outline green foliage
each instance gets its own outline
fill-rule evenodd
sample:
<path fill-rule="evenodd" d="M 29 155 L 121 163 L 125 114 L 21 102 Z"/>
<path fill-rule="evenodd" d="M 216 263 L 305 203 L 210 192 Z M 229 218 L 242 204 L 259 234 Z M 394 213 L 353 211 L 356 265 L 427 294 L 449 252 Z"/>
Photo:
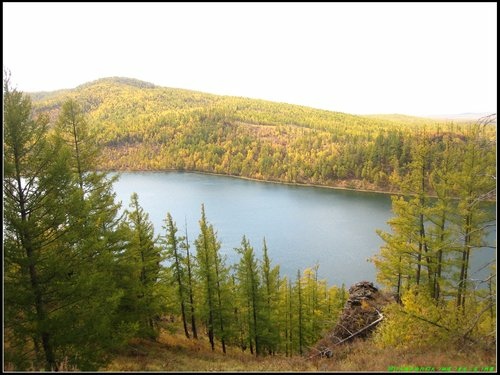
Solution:
<path fill-rule="evenodd" d="M 412 161 L 409 165 L 409 174 L 405 177 L 400 177 L 398 182 L 402 195 L 392 197 L 392 205 L 395 217 L 389 220 L 393 233 L 378 232 L 385 243 L 380 252 L 374 259 L 375 264 L 379 270 L 378 279 L 387 286 L 394 288 L 397 294 L 401 294 L 403 288 L 409 288 L 413 285 L 426 285 L 436 301 L 456 296 L 458 306 L 464 306 L 464 299 L 470 282 L 468 278 L 470 252 L 485 245 L 485 237 L 494 224 L 495 217 L 483 202 L 494 195 L 496 186 L 495 181 L 495 147 L 486 135 L 487 131 L 487 124 L 475 124 L 468 127 L 462 136 L 445 133 L 441 144 L 423 134 L 412 150 Z M 435 148 L 442 149 L 435 159 L 430 158 Z"/>
<path fill-rule="evenodd" d="M 453 335 L 450 331 L 451 327 L 456 328 L 456 321 L 453 320 L 453 314 L 449 314 L 446 308 L 437 306 L 433 302 L 429 294 L 421 292 L 417 293 L 418 288 L 411 288 L 411 290 L 404 293 L 402 300 L 404 307 L 397 304 L 393 304 L 384 310 L 385 321 L 377 328 L 374 340 L 377 345 L 382 348 L 389 347 L 400 349 L 407 349 L 416 350 L 416 349 L 445 347 L 450 344 Z M 435 321 L 438 325 L 431 324 Z"/>
<path fill-rule="evenodd" d="M 82 161 L 76 174 L 74 151 L 58 134 L 49 135 L 46 116 L 33 120 L 29 98 L 10 88 L 7 79 L 4 83 L 4 153 L 5 159 L 4 192 L 4 233 L 5 274 L 4 278 L 6 329 L 5 340 L 8 344 L 5 357 L 19 369 L 27 369 L 33 362 L 47 370 L 58 369 L 63 361 L 82 370 L 93 370 L 105 361 L 109 350 L 120 344 L 127 334 L 127 329 L 116 331 L 116 309 L 122 292 L 108 276 L 112 267 L 117 244 L 115 215 L 118 207 L 114 204 L 110 181 L 101 174 L 89 172 L 90 160 Z"/>
<path fill-rule="evenodd" d="M 78 104 L 73 100 L 68 100 L 63 104 L 57 121 L 56 128 L 57 136 L 72 149 L 72 160 L 71 164 L 74 168 L 79 180 L 80 186 L 83 190 L 84 174 L 89 167 L 93 167 L 92 163 L 96 160 L 97 150 L 94 137 L 90 134 L 86 120 L 85 115 Z"/>
<path fill-rule="evenodd" d="M 398 181 L 403 195 L 392 199 L 395 217 L 389 220 L 392 233 L 378 231 L 385 243 L 373 260 L 378 270 L 378 280 L 402 297 L 403 306 L 389 309 L 389 317 L 380 329 L 378 339 L 382 345 L 415 348 L 452 345 L 459 341 L 491 345 L 491 334 L 496 323 L 496 317 L 493 310 L 495 295 L 491 284 L 495 276 L 494 272 L 485 280 L 473 279 L 470 258 L 472 252 L 479 248 L 492 245 L 485 240 L 491 228 L 496 227 L 496 218 L 491 206 L 484 201 L 493 198 L 496 191 L 495 142 L 487 136 L 492 118 L 486 118 L 464 129 L 464 134 L 445 133 L 439 142 L 423 135 L 412 149 L 412 161 L 409 165 L 409 174 Z M 434 148 L 441 149 L 440 153 L 433 154 Z M 487 282 L 488 290 L 480 287 Z"/>
<path fill-rule="evenodd" d="M 466 314 L 456 314 L 456 307 L 453 300 L 436 305 L 432 295 L 425 290 L 414 286 L 403 293 L 402 305 L 392 304 L 384 309 L 384 321 L 378 327 L 374 336 L 374 342 L 380 349 L 389 348 L 408 350 L 445 350 L 454 347 L 463 348 L 467 346 L 490 348 L 494 346 L 495 318 L 493 307 L 494 303 L 486 291 L 482 291 L 483 297 L 476 295 L 473 302 L 469 304 Z"/>
<path fill-rule="evenodd" d="M 249 241 L 243 236 L 238 264 L 228 268 L 214 227 L 208 222 L 202 205 L 199 237 L 195 240 L 196 256 L 189 255 L 189 238 L 180 236 L 169 213 L 161 243 L 154 236 L 151 222 L 133 193 L 129 209 L 119 218 L 111 179 L 95 169 L 188 169 L 288 182 L 310 183 L 396 191 L 400 195 L 393 197 L 394 218 L 389 221 L 392 231 L 378 233 L 385 242 L 374 261 L 379 271 L 378 280 L 401 295 L 404 306 L 394 305 L 384 312 L 387 319 L 379 326 L 376 341 L 382 347 L 410 349 L 441 346 L 459 341 L 490 344 L 496 325 L 495 268 L 484 282 L 486 289 L 477 288 L 469 274 L 471 252 L 485 245 L 484 240 L 495 218 L 483 203 L 495 195 L 496 134 L 489 122 L 443 126 L 427 120 L 399 117 L 361 117 L 285 104 L 157 87 L 137 80 L 114 78 L 89 83 L 72 90 L 31 95 L 37 102 L 33 111 L 30 98 L 10 88 L 8 80 L 4 80 L 4 265 L 5 359 L 19 371 L 31 368 L 60 369 L 63 364 L 82 370 L 95 370 L 107 361 L 110 353 L 134 336 L 158 339 L 160 332 L 159 322 L 165 314 L 182 315 L 185 337 L 197 338 L 197 322 L 201 332 L 207 332 L 212 351 L 217 340 L 226 354 L 226 345 L 236 345 L 257 355 L 305 353 L 336 321 L 348 296 L 344 287 L 329 287 L 318 276 L 318 265 L 299 271 L 295 282 L 279 276 L 279 266 L 272 267 L 265 240 L 262 259 L 258 259 Z"/>
<path fill-rule="evenodd" d="M 129 79 L 114 78 L 100 80 L 80 86 L 73 90 L 39 98 L 36 102 L 37 111 L 47 113 L 54 117 L 60 110 L 63 101 L 68 97 L 80 102 L 88 115 L 89 127 L 98 130 L 98 141 L 104 150 L 99 165 L 100 169 L 163 170 L 193 170 L 284 182 L 316 184 L 367 189 L 396 190 L 397 186 L 391 182 L 391 177 L 407 175 L 414 140 L 425 125 L 430 137 L 434 135 L 439 139 L 442 125 L 433 120 L 398 117 L 377 117 L 357 116 L 299 106 L 253 99 L 212 95 L 198 92 L 160 87 Z M 456 134 L 468 124 L 460 124 L 449 130 Z M 495 128 L 489 127 L 486 137 L 495 137 Z M 434 149 L 428 155 L 431 159 L 441 151 Z"/>
<path fill-rule="evenodd" d="M 156 323 L 156 319 L 161 315 L 164 310 L 158 291 L 161 285 L 162 265 L 161 267 L 162 255 L 154 237 L 154 230 L 148 216 L 139 204 L 137 194 L 133 193 L 131 197 L 130 209 L 125 212 L 126 215 L 124 225 L 130 239 L 125 249 L 121 254 L 122 266 L 127 268 L 125 294 L 122 299 L 120 308 L 125 320 L 138 324 L 138 336 L 150 338 L 156 338 L 159 333 L 159 328 Z"/>
<path fill-rule="evenodd" d="M 270 323 L 266 319 L 268 315 L 265 312 L 265 302 L 263 298 L 263 290 L 257 263 L 253 249 L 244 235 L 241 244 L 241 248 L 235 249 L 241 256 L 240 262 L 236 265 L 237 273 L 237 280 L 239 281 L 240 309 L 243 318 L 247 327 L 248 343 L 252 353 L 255 344 L 255 353 L 257 356 L 262 354 L 263 337 L 264 337 L 266 330 Z"/>
<path fill-rule="evenodd" d="M 231 294 L 229 271 L 225 264 L 225 260 L 221 256 L 219 252 L 221 245 L 217 238 L 217 234 L 212 225 L 207 222 L 206 218 L 204 205 L 202 205 L 202 215 L 200 221 L 200 233 L 195 242 L 197 252 L 196 255 L 197 262 L 195 271 L 198 278 L 200 287 L 198 299 L 202 301 L 199 311 L 200 311 L 201 318 L 207 328 L 209 340 L 213 351 L 215 348 L 215 338 L 220 339 L 223 351 L 225 352 L 225 345 L 230 335 L 230 328 L 226 325 L 232 315 L 231 306 L 232 299 Z"/>
<path fill-rule="evenodd" d="M 267 245 L 264 238 L 263 245 L 263 256 L 261 264 L 262 290 L 264 305 L 264 321 L 267 323 L 263 333 L 262 342 L 262 346 L 270 353 L 276 353 L 278 350 L 280 342 L 280 329 L 283 325 L 283 320 L 280 314 L 279 290 L 281 281 L 279 273 L 279 266 L 272 267 L 270 258 L 269 258 Z"/>

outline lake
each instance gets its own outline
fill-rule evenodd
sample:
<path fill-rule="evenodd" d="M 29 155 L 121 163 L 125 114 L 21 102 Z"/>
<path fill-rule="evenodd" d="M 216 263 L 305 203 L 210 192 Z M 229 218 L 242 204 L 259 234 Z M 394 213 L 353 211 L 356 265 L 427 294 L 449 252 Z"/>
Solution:
<path fill-rule="evenodd" d="M 221 254 L 227 256 L 227 265 L 236 263 L 239 258 L 233 248 L 240 247 L 243 234 L 250 242 L 258 257 L 262 258 L 262 244 L 265 237 L 271 262 L 280 266 L 280 274 L 296 279 L 297 271 L 319 264 L 318 274 L 320 279 L 326 279 L 329 285 L 340 285 L 344 283 L 347 287 L 361 280 L 375 281 L 376 273 L 375 266 L 366 260 L 377 253 L 383 242 L 376 233 L 376 229 L 389 230 L 387 220 L 392 217 L 390 195 L 383 194 L 259 182 L 229 177 L 185 172 L 122 172 L 114 187 L 118 200 L 122 201 L 123 208 L 128 208 L 132 192 L 138 193 L 140 204 L 149 215 L 155 229 L 155 234 L 165 235 L 163 227 L 166 214 L 170 212 L 179 230 L 178 234 L 183 235 L 187 226 L 189 240 L 194 254 L 194 241 L 199 233 L 199 221 L 201 214 L 201 204 L 204 203 L 207 221 L 214 226 L 221 244 Z M 486 258 L 490 259 L 496 252 L 491 249 L 481 250 L 481 256 L 473 259 L 473 269 L 479 268 Z"/>

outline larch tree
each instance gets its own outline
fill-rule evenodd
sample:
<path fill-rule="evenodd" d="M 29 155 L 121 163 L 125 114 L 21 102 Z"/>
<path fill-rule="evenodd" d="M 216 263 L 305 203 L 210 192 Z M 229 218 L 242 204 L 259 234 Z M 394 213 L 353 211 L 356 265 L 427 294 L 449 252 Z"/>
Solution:
<path fill-rule="evenodd" d="M 465 131 L 461 134 L 450 131 L 432 135 L 426 140 L 427 148 L 413 150 L 414 160 L 410 165 L 416 168 L 405 179 L 408 188 L 422 186 L 422 188 L 405 190 L 406 196 L 393 197 L 393 211 L 396 216 L 389 220 L 393 233 L 379 232 L 385 243 L 374 260 L 378 272 L 377 279 L 393 289 L 402 297 L 404 312 L 410 315 L 404 319 L 413 319 L 416 309 L 420 319 L 432 323 L 433 327 L 444 327 L 450 335 L 439 336 L 441 341 L 457 335 L 468 340 L 472 334 L 485 334 L 485 329 L 494 318 L 492 313 L 493 299 L 487 290 L 480 290 L 480 284 L 487 283 L 494 278 L 494 273 L 480 280 L 470 277 L 481 269 L 471 270 L 471 256 L 476 249 L 494 247 L 487 239 L 488 233 L 496 226 L 494 209 L 486 201 L 494 199 L 496 193 L 495 146 L 496 138 L 491 131 L 491 117 L 461 128 Z M 424 153 L 429 153 L 429 174 L 423 175 L 422 161 Z M 411 327 L 402 329 L 400 334 L 404 337 Z M 424 184 L 432 189 L 423 188 Z M 489 311 L 489 317 L 484 316 Z"/>
<path fill-rule="evenodd" d="M 200 226 L 200 233 L 195 243 L 197 251 L 196 255 L 197 263 L 197 273 L 199 284 L 203 290 L 200 313 L 207 328 L 210 343 L 212 350 L 215 350 L 215 338 L 218 338 L 221 342 L 223 352 L 226 353 L 226 341 L 230 334 L 227 324 L 230 320 L 232 313 L 230 307 L 229 273 L 224 261 L 219 252 L 221 245 L 217 238 L 217 235 L 212 225 L 207 222 L 206 218 L 204 205 L 202 205 L 202 214 L 199 222 Z"/>
<path fill-rule="evenodd" d="M 263 346 L 265 346 L 270 354 L 275 353 L 278 349 L 280 341 L 280 326 L 282 322 L 279 310 L 279 293 L 280 283 L 279 266 L 272 267 L 268 252 L 267 244 L 264 238 L 263 243 L 263 256 L 261 266 L 261 278 L 263 286 L 262 291 L 264 303 L 264 318 L 265 330 L 263 340 Z"/>
<path fill-rule="evenodd" d="M 106 272 L 113 267 L 114 254 L 119 242 L 114 236 L 117 206 L 108 183 L 92 180 L 89 184 L 89 195 L 84 195 L 78 174 L 73 168 L 71 147 L 55 134 L 49 132 L 47 117 L 32 118 L 30 98 L 15 90 L 11 90 L 8 79 L 4 79 L 4 222 L 5 290 L 6 335 L 10 348 L 6 353 L 9 360 L 21 369 L 31 366 L 41 366 L 48 370 L 57 370 L 63 361 L 82 370 L 92 370 L 105 362 L 108 349 L 115 346 L 124 336 L 124 332 L 116 332 L 110 322 L 114 321 L 120 293 Z M 85 236 L 92 231 L 94 235 L 91 240 Z"/>
<path fill-rule="evenodd" d="M 177 237 L 177 228 L 170 213 L 167 213 L 164 229 L 167 231 L 163 242 L 165 249 L 166 260 L 170 261 L 173 276 L 177 287 L 178 299 L 180 308 L 184 331 L 187 338 L 190 338 L 187 321 L 187 307 L 189 304 L 189 295 L 186 266 L 187 266 L 186 260 L 180 251 L 180 244 L 182 240 Z"/>
<path fill-rule="evenodd" d="M 187 291 L 189 298 L 189 312 L 191 327 L 193 338 L 197 339 L 198 337 L 196 321 L 196 317 L 195 296 L 195 283 L 196 281 L 193 272 L 193 263 L 192 257 L 190 253 L 190 248 L 187 230 L 187 224 L 185 230 L 185 235 L 181 241 L 180 248 L 186 251 L 185 262 L 186 260 L 187 282 Z"/>
<path fill-rule="evenodd" d="M 48 217 L 61 210 L 54 211 L 63 192 L 56 191 L 56 179 L 70 181 L 70 175 L 62 168 L 59 177 L 57 168 L 53 168 L 59 149 L 47 141 L 48 117 L 32 118 L 30 98 L 11 88 L 9 78 L 4 78 L 3 94 L 4 114 L 3 126 L 4 136 L 4 250 L 5 274 L 4 278 L 6 334 L 10 341 L 10 348 L 6 352 L 7 359 L 22 368 L 27 365 L 24 360 L 30 350 L 35 350 L 39 361 L 43 362 L 46 370 L 57 369 L 56 349 L 53 342 L 54 333 L 48 324 L 50 307 L 44 285 L 47 279 L 42 270 L 47 267 L 41 259 L 47 258 L 49 252 L 53 256 L 47 242 L 54 238 L 58 238 L 62 234 L 55 229 L 67 220 L 61 213 L 53 218 Z M 32 340 L 33 347 L 23 344 L 25 340 Z"/>
<path fill-rule="evenodd" d="M 245 309 L 245 318 L 248 328 L 248 341 L 252 355 L 254 346 L 256 356 L 262 355 L 262 342 L 265 334 L 264 328 L 266 324 L 264 321 L 263 309 L 264 309 L 262 296 L 261 283 L 259 272 L 259 268 L 254 251 L 246 237 L 244 235 L 240 247 L 235 250 L 242 256 L 237 266 L 237 278 L 239 282 L 240 291 L 242 298 L 242 305 Z"/>
<path fill-rule="evenodd" d="M 298 341 L 298 350 L 301 355 L 303 354 L 304 344 L 304 310 L 303 291 L 301 274 L 300 269 L 297 272 L 297 277 L 295 285 L 295 289 L 297 298 L 296 303 L 297 301 L 297 319 Z"/>
<path fill-rule="evenodd" d="M 485 134 L 487 128 L 491 126 L 497 116 L 492 115 L 481 119 L 475 124 L 469 127 L 465 134 L 466 144 L 460 151 L 461 168 L 459 172 L 453 175 L 453 182 L 458 199 L 457 214 L 455 221 L 456 225 L 456 232 L 455 237 L 459 246 L 460 260 L 456 303 L 457 307 L 465 313 L 466 303 L 466 298 L 470 283 L 469 277 L 470 257 L 473 250 L 488 245 L 485 241 L 486 235 L 491 228 L 496 226 L 494 213 L 485 209 L 484 202 L 496 194 L 496 160 L 495 147 L 496 139 L 488 139 Z"/>
<path fill-rule="evenodd" d="M 163 267 L 161 263 L 163 259 L 160 249 L 154 236 L 154 229 L 148 215 L 140 205 L 137 193 L 132 193 L 129 208 L 126 212 L 125 224 L 128 228 L 130 240 L 124 254 L 125 259 L 131 267 L 131 273 L 130 288 L 126 293 L 123 300 L 125 304 L 122 308 L 129 312 L 130 320 L 138 324 L 138 334 L 143 337 L 154 338 L 158 337 L 158 328 L 154 321 L 161 313 L 162 307 L 158 292 L 161 273 Z"/>
<path fill-rule="evenodd" d="M 90 134 L 85 116 L 79 104 L 74 99 L 70 99 L 63 103 L 56 125 L 56 130 L 59 136 L 65 143 L 69 145 L 72 150 L 72 163 L 81 189 L 84 190 L 84 184 L 85 174 L 88 173 L 89 162 L 94 161 L 97 151 L 95 139 Z"/>
<path fill-rule="evenodd" d="M 199 222 L 200 228 L 200 233 L 195 243 L 196 249 L 197 269 L 197 276 L 203 288 L 203 305 L 200 312 L 208 332 L 208 336 L 212 351 L 215 350 L 215 343 L 214 332 L 215 318 L 214 316 L 216 300 L 215 287 L 215 281 L 216 277 L 214 271 L 213 258 L 214 246 L 209 225 L 207 222 L 205 214 L 204 205 L 202 205 L 202 215 Z"/>
<path fill-rule="evenodd" d="M 378 275 L 378 279 L 383 283 L 394 286 L 396 294 L 401 295 L 403 283 L 406 280 L 406 289 L 414 284 L 418 286 L 422 285 L 430 288 L 434 284 L 431 279 L 435 274 L 434 269 L 435 261 L 430 249 L 426 223 L 429 209 L 429 198 L 428 177 L 430 173 L 429 150 L 429 143 L 424 132 L 415 143 L 411 152 L 412 160 L 409 164 L 410 172 L 398 181 L 402 195 L 392 197 L 392 205 L 395 217 L 388 221 L 392 229 L 392 233 L 376 231 L 385 242 L 379 254 L 372 258 L 376 265 L 381 271 Z"/>

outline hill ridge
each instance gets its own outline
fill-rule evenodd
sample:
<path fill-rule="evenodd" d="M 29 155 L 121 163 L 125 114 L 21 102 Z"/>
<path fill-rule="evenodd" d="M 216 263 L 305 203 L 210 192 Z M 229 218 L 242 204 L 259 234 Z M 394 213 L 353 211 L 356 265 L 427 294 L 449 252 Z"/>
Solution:
<path fill-rule="evenodd" d="M 394 192 L 390 179 L 407 173 L 415 141 L 424 135 L 430 137 L 447 129 L 446 123 L 430 119 L 400 115 L 384 116 L 363 116 L 259 99 L 219 95 L 181 89 L 157 86 L 147 82 L 123 77 L 107 77 L 81 85 L 74 89 L 56 92 L 42 97 L 33 97 L 34 114 L 46 112 L 55 123 L 63 102 L 70 98 L 78 102 L 86 113 L 89 126 L 96 135 L 96 140 L 104 149 L 98 168 L 104 170 L 186 170 L 228 175 L 277 182 L 306 184 L 362 190 Z M 456 134 L 460 133 L 462 124 L 449 130 Z M 496 137 L 494 129 L 488 129 L 491 137 Z M 434 152 L 439 153 L 437 144 Z"/>

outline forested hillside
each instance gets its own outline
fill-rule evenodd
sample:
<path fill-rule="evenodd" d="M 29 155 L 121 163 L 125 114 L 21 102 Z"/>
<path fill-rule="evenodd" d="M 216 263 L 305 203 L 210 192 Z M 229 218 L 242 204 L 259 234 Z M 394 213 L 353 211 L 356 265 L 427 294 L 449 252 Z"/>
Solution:
<path fill-rule="evenodd" d="M 126 349 L 132 339 L 157 340 L 169 327 L 168 322 L 181 321 L 184 334 L 187 339 L 208 341 L 211 351 L 239 348 L 256 356 L 276 354 L 291 356 L 304 353 L 336 319 L 345 299 L 345 290 L 318 279 L 317 268 L 298 270 L 295 280 L 280 275 L 279 266 L 272 263 L 263 239 L 263 259 L 258 259 L 252 246 L 242 233 L 241 247 L 234 250 L 241 257 L 236 264 L 228 264 L 220 252 L 221 243 L 202 206 L 198 238 L 189 239 L 178 230 L 175 221 L 167 211 L 160 238 L 154 236 L 148 213 L 142 209 L 137 193 L 132 194 L 128 208 L 121 216 L 112 189 L 114 179 L 95 169 L 98 150 L 92 130 L 79 104 L 72 100 L 65 101 L 53 122 L 44 114 L 33 116 L 30 97 L 10 88 L 9 81 L 4 79 L 4 187 L 5 327 L 4 341 L 6 364 L 17 370 L 35 369 L 60 370 L 68 366 L 83 370 L 96 370 L 108 363 L 113 353 Z"/>
<path fill-rule="evenodd" d="M 82 106 L 88 118 L 89 126 L 97 131 L 98 143 L 105 149 L 97 167 L 104 170 L 193 170 L 283 182 L 302 183 L 376 190 L 396 190 L 394 179 L 407 174 L 412 151 L 418 143 L 426 141 L 429 145 L 429 161 L 439 159 L 442 138 L 449 135 L 457 139 L 465 139 L 467 124 L 446 124 L 427 119 L 396 115 L 386 116 L 359 116 L 255 99 L 213 95 L 187 90 L 167 88 L 128 78 L 106 78 L 82 85 L 72 90 L 31 94 L 36 112 L 48 112 L 52 121 L 56 118 L 64 101 L 70 97 Z M 495 127 L 489 126 L 483 135 L 491 139 L 495 138 Z"/>
<path fill-rule="evenodd" d="M 496 196 L 496 134 L 490 117 L 473 124 L 441 125 L 418 119 L 400 123 L 398 117 L 380 120 L 263 101 L 225 97 L 164 88 L 129 79 L 106 79 L 56 93 L 39 93 L 31 97 L 12 88 L 8 76 L 4 78 L 4 166 L 3 189 L 4 217 L 4 370 L 229 370 L 250 368 L 264 370 L 364 370 L 404 368 L 408 359 L 421 366 L 436 365 L 440 368 L 495 369 L 496 327 L 496 262 L 483 265 L 489 275 L 480 280 L 471 268 L 471 254 L 479 248 L 497 246 L 486 242 L 487 233 L 496 228 L 496 215 L 485 205 Z M 282 277 L 263 238 L 261 259 L 243 233 L 236 263 L 230 265 L 221 254 L 221 243 L 202 203 L 197 238 L 188 238 L 186 228 L 179 229 L 168 211 L 158 237 L 135 192 L 123 214 L 113 192 L 114 179 L 101 168 L 168 169 L 190 169 L 285 181 L 390 189 L 399 192 L 392 197 L 393 218 L 389 219 L 390 232 L 378 231 L 384 243 L 372 260 L 378 271 L 377 279 L 392 296 L 383 307 L 371 304 L 366 295 L 348 296 L 344 286 L 330 286 L 318 277 L 318 267 L 298 269 L 294 278 Z M 366 342 L 354 342 L 367 322 L 359 322 L 347 307 L 355 305 L 358 312 L 377 317 L 377 326 Z M 349 342 L 336 342 L 329 333 L 335 325 L 349 334 Z M 331 346 L 327 358 L 319 357 L 314 349 L 318 341 Z M 357 323 L 346 329 L 346 321 Z"/>

